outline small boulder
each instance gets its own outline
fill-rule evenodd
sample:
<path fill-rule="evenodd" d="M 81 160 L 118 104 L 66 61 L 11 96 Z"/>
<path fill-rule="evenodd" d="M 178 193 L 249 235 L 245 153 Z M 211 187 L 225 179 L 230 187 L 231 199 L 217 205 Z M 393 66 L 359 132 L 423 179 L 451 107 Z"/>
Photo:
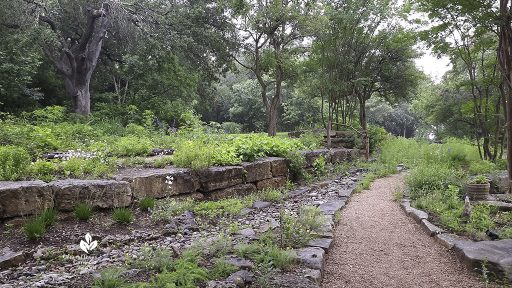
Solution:
<path fill-rule="evenodd" d="M 298 259 L 299 259 L 302 264 L 309 268 L 319 270 L 323 270 L 324 264 L 324 257 L 325 253 L 323 249 L 322 248 L 312 247 L 306 247 L 308 248 L 304 248 L 296 250 Z"/>
<path fill-rule="evenodd" d="M 271 202 L 261 201 L 255 201 L 253 205 L 253 208 L 258 209 L 264 209 L 269 207 L 273 204 Z"/>
<path fill-rule="evenodd" d="M 238 287 L 246 287 L 254 281 L 254 274 L 251 272 L 244 270 L 240 270 L 230 275 L 226 280 L 233 283 Z"/>
<path fill-rule="evenodd" d="M 17 266 L 22 264 L 28 260 L 26 254 L 23 252 L 18 252 L 12 251 L 9 247 L 5 247 L 2 251 L 0 255 L 0 269 L 6 269 L 8 268 Z"/>

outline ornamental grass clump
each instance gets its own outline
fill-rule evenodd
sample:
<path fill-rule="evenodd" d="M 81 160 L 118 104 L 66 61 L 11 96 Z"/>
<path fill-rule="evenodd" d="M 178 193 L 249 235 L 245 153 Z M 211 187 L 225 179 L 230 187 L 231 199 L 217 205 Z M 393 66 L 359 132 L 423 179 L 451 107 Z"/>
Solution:
<path fill-rule="evenodd" d="M 129 209 L 125 208 L 116 208 L 113 212 L 112 216 L 114 221 L 120 224 L 124 224 L 125 225 L 129 224 L 132 220 L 133 218 L 133 214 Z"/>

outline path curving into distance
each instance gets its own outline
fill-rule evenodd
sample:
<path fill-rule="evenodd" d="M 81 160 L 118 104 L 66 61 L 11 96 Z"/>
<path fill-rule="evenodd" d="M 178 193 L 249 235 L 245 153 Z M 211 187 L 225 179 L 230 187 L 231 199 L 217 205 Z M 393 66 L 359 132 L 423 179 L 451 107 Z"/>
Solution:
<path fill-rule="evenodd" d="M 400 174 L 377 180 L 373 184 L 370 190 L 354 195 L 351 200 L 341 213 L 341 219 L 336 228 L 334 246 L 327 256 L 325 274 L 322 287 L 326 288 L 347 287 L 353 288 L 366 287 L 486 287 L 476 274 L 471 272 L 457 259 L 455 255 L 423 232 L 420 226 L 412 219 L 406 216 L 394 198 L 394 193 L 402 187 L 404 175 Z"/>

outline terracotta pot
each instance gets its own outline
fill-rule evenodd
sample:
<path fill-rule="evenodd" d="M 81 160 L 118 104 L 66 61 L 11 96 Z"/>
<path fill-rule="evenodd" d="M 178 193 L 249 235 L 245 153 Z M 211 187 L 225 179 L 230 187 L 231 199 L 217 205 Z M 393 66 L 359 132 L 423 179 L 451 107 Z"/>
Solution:
<path fill-rule="evenodd" d="M 467 184 L 467 191 L 468 195 L 471 200 L 487 200 L 489 194 L 490 188 L 490 184 L 488 183 L 484 183 L 486 184 Z"/>

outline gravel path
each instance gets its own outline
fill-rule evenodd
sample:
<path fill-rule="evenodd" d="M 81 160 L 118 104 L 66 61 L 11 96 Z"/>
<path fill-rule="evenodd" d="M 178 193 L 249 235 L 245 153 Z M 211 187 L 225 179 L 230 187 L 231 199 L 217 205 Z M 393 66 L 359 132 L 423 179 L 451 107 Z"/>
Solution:
<path fill-rule="evenodd" d="M 334 248 L 328 253 L 323 288 L 344 287 L 485 287 L 474 274 L 464 267 L 453 254 L 425 234 L 418 225 L 401 211 L 399 204 L 394 201 L 393 195 L 403 182 L 403 175 L 396 175 L 375 181 L 370 190 L 353 196 L 350 202 L 342 212 L 342 216 L 335 233 Z"/>

